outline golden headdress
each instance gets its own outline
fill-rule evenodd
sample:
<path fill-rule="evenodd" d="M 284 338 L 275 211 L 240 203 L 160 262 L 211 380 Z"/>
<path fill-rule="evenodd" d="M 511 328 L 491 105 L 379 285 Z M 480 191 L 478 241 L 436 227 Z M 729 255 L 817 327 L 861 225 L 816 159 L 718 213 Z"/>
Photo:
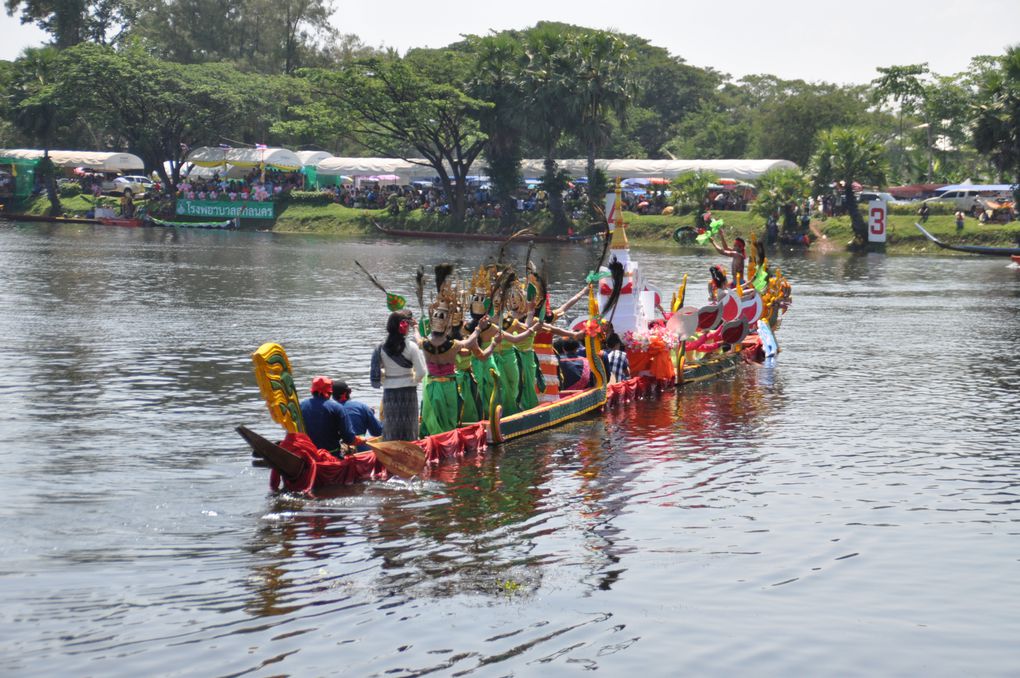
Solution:
<path fill-rule="evenodd" d="M 439 311 L 445 310 L 448 318 L 447 331 L 460 324 L 463 318 L 462 297 L 456 279 L 452 276 L 453 266 L 449 264 L 442 264 L 435 267 L 437 293 L 429 307 L 430 320 Z"/>

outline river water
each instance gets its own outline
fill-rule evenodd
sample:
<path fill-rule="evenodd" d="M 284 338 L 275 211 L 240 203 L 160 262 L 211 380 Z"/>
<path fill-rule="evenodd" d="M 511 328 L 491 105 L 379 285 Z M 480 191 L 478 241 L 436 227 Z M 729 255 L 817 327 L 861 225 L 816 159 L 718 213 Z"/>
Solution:
<path fill-rule="evenodd" d="M 242 422 L 269 436 L 278 432 L 259 399 L 248 354 L 266 340 L 286 346 L 302 391 L 315 373 L 348 379 L 356 398 L 377 405 L 380 395 L 368 387 L 368 355 L 386 320 L 382 295 L 357 274 L 354 258 L 411 299 L 411 266 L 451 260 L 464 270 L 495 254 L 495 246 L 91 226 L 0 224 L 0 338 L 6 355 L 0 375 L 3 474 L 0 478 L 0 674 L 7 676 L 571 675 L 597 669 L 608 675 L 1014 676 L 1020 668 L 1020 445 L 1020 273 L 999 259 L 776 254 L 775 260 L 794 283 L 794 303 L 778 335 L 783 351 L 776 367 L 742 367 L 736 376 L 526 438 L 422 482 L 395 481 L 348 487 L 323 500 L 274 495 L 233 427 Z M 647 275 L 665 289 L 690 272 L 690 302 L 699 303 L 713 256 L 634 249 Z M 575 292 L 598 253 L 576 246 L 537 246 L 533 259 L 545 259 L 555 302 Z"/>

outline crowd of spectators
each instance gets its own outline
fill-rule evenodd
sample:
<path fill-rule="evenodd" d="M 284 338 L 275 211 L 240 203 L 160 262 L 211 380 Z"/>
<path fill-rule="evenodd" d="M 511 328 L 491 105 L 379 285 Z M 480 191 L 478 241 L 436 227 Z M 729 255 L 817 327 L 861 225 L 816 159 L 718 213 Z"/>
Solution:
<path fill-rule="evenodd" d="M 286 172 L 268 169 L 263 172 L 256 168 L 240 179 L 221 178 L 217 172 L 208 178 L 183 178 L 177 187 L 177 198 L 205 200 L 248 201 L 264 202 L 277 199 L 293 190 L 300 190 L 304 187 L 305 177 L 299 172 Z"/>
<path fill-rule="evenodd" d="M 347 184 L 323 187 L 320 191 L 330 193 L 333 201 L 347 207 L 377 209 L 387 208 L 393 214 L 420 209 L 426 213 L 447 214 L 451 211 L 450 201 L 441 187 L 423 182 L 409 185 L 363 183 L 357 186 Z M 489 187 L 483 184 L 471 184 L 465 196 L 467 204 L 466 213 L 467 218 L 497 218 L 501 216 L 502 207 Z M 516 197 L 518 211 L 534 211 L 547 207 L 547 196 L 545 192 L 535 188 L 521 190 Z"/>

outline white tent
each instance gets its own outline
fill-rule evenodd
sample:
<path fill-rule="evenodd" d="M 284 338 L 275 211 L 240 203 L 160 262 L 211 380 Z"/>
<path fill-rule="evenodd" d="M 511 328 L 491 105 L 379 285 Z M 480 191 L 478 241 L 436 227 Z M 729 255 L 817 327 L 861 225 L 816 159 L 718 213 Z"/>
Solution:
<path fill-rule="evenodd" d="M 398 175 L 402 177 L 409 177 L 422 170 L 419 166 L 401 159 L 383 158 L 352 158 L 330 157 L 319 162 L 316 166 L 316 170 L 319 175 L 333 176 L 340 175 L 355 177 L 362 177 L 382 175 Z M 429 167 L 424 169 L 434 173 Z"/>
<path fill-rule="evenodd" d="M 602 169 L 609 177 L 638 178 L 665 178 L 670 179 L 687 172 L 698 170 L 711 172 L 719 176 L 745 181 L 752 181 L 771 169 L 780 168 L 797 168 L 792 161 L 772 159 L 661 160 L 621 159 L 596 159 L 596 166 Z M 351 158 L 329 157 L 316 164 L 317 173 L 321 175 L 342 175 L 355 177 L 388 174 L 400 175 L 404 179 L 427 179 L 435 176 L 435 170 L 430 167 L 400 159 L 384 158 Z M 587 172 L 586 159 L 559 159 L 556 165 L 575 178 L 584 176 Z M 524 177 L 538 177 L 544 173 L 544 159 L 524 159 L 520 165 Z M 473 165 L 473 171 L 482 172 L 487 162 L 482 158 Z"/>
<path fill-rule="evenodd" d="M 314 151 L 307 150 L 295 152 L 303 167 L 315 167 L 323 160 L 334 157 L 330 153 L 323 151 Z"/>
<path fill-rule="evenodd" d="M 611 178 L 617 177 L 632 178 L 664 178 L 671 179 L 687 172 L 699 170 L 711 172 L 721 177 L 726 177 L 744 181 L 752 181 L 771 169 L 780 168 L 797 168 L 796 164 L 788 160 L 760 159 L 671 160 L 615 159 L 596 159 L 595 164 Z M 557 167 L 565 171 L 573 177 L 581 177 L 587 174 L 587 163 L 585 159 L 557 159 Z M 524 159 L 521 166 L 522 174 L 527 177 L 539 177 L 545 172 L 544 159 Z"/>
<path fill-rule="evenodd" d="M 294 152 L 281 148 L 233 148 L 201 147 L 193 150 L 189 154 L 186 161 L 198 166 L 208 168 L 229 166 L 248 169 L 258 167 L 263 164 L 268 167 L 286 171 L 296 171 L 302 168 L 302 162 Z"/>
<path fill-rule="evenodd" d="M 109 152 L 73 151 L 51 150 L 48 155 L 55 166 L 65 168 L 73 168 L 82 167 L 103 172 L 121 172 L 144 169 L 144 163 L 138 156 L 129 153 Z M 37 160 L 44 157 L 44 151 L 28 149 L 0 149 L 0 157 L 7 157 L 28 160 Z"/>

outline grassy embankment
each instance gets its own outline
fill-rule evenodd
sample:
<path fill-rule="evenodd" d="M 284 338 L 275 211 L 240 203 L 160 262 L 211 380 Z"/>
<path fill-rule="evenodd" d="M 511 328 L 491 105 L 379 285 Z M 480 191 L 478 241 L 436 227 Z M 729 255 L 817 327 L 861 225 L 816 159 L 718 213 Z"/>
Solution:
<path fill-rule="evenodd" d="M 355 210 L 336 205 L 322 206 L 302 206 L 294 205 L 282 210 L 273 230 L 279 232 L 300 232 L 354 234 L 373 232 L 372 221 L 394 228 L 425 231 L 444 230 L 444 223 L 416 212 L 392 218 L 384 210 Z M 981 225 L 976 219 L 968 217 L 962 234 L 957 235 L 953 215 L 932 215 L 925 227 L 943 242 L 955 244 L 973 244 L 993 246 L 1015 246 L 1020 235 L 1020 223 Z M 644 216 L 627 213 L 628 237 L 634 244 L 672 248 L 677 246 L 671 237 L 676 228 L 693 223 L 693 216 Z M 917 217 L 912 214 L 890 214 L 886 252 L 893 254 L 953 254 L 929 242 L 914 226 Z M 811 247 L 843 252 L 853 236 L 849 216 L 812 221 L 812 229 L 818 237 Z M 714 212 L 725 221 L 725 232 L 729 241 L 738 234 L 747 238 L 753 232 L 760 238 L 764 232 L 763 220 L 749 212 Z M 538 233 L 548 228 L 548 219 L 540 215 L 527 223 Z M 496 223 L 483 223 L 480 228 L 484 231 L 496 231 Z"/>
<path fill-rule="evenodd" d="M 433 231 L 446 230 L 446 221 L 417 211 L 393 217 L 385 210 L 351 209 L 334 204 L 320 205 L 281 205 L 273 231 L 283 233 L 307 233 L 349 235 L 374 233 L 373 221 L 392 228 L 411 230 Z M 962 234 L 957 235 L 952 215 L 932 215 L 925 227 L 944 243 L 1015 247 L 1020 236 L 1020 223 L 981 225 L 976 219 L 968 217 Z M 676 228 L 694 223 L 691 215 L 671 216 L 643 216 L 627 213 L 629 240 L 638 245 L 676 248 L 672 235 Z M 893 254 L 952 254 L 928 241 L 914 226 L 916 219 L 914 214 L 890 214 L 886 252 Z M 846 216 L 812 221 L 812 229 L 819 237 L 811 247 L 843 252 L 852 238 L 850 220 Z M 738 235 L 746 237 L 753 232 L 760 237 L 763 231 L 763 220 L 749 212 L 714 212 L 725 221 L 725 232 L 729 240 Z M 83 214 L 93 207 L 92 197 L 77 196 L 61 200 L 67 214 Z M 529 214 L 522 215 L 521 227 L 529 226 L 537 232 L 544 232 L 549 227 L 548 214 Z M 39 196 L 24 206 L 24 213 L 44 215 L 49 207 L 45 196 Z M 492 220 L 482 222 L 476 229 L 486 232 L 495 232 L 499 225 Z"/>

